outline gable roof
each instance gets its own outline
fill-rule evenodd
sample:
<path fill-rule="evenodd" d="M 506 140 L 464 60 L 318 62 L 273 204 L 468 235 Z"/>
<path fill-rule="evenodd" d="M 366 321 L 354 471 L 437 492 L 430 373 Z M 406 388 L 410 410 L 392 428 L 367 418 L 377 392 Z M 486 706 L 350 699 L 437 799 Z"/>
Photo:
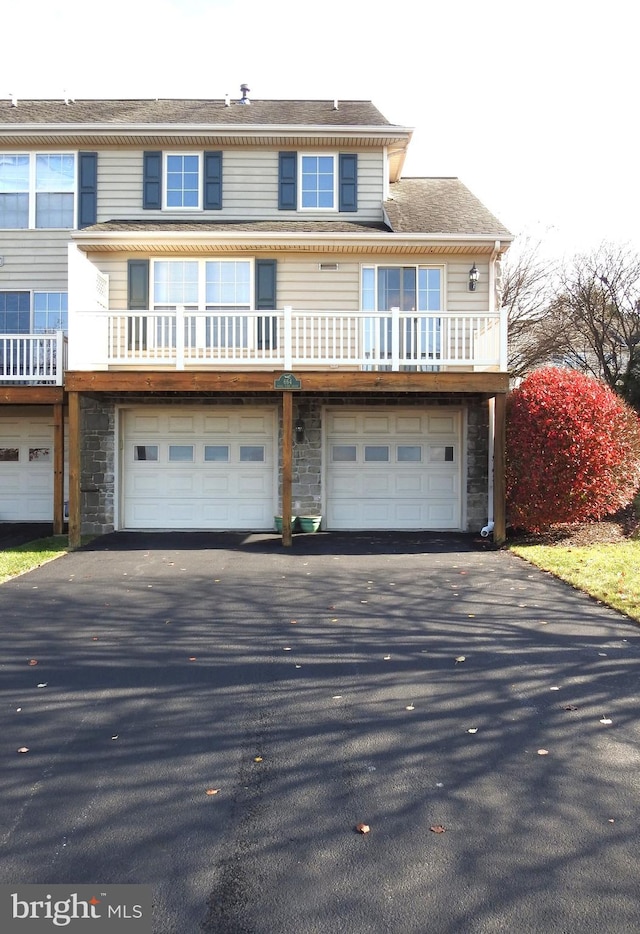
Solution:
<path fill-rule="evenodd" d="M 396 233 L 417 233 L 433 235 L 483 236 L 503 240 L 510 240 L 514 237 L 510 232 L 458 178 L 404 178 L 390 185 L 388 200 L 383 203 L 390 229 Z"/>

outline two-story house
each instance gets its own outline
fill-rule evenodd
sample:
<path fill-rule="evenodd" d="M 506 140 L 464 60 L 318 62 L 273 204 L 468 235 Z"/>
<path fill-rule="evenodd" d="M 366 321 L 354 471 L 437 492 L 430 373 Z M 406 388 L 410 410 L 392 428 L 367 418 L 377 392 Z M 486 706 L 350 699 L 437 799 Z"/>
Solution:
<path fill-rule="evenodd" d="M 506 321 L 500 307 L 500 259 L 513 238 L 457 178 L 403 178 L 402 170 L 412 129 L 392 124 L 368 101 L 252 101 L 245 86 L 232 100 L 8 100 L 0 104 L 0 521 L 51 520 L 60 532 L 68 510 L 70 543 L 79 544 L 81 534 L 140 529 L 272 530 L 275 514 L 284 516 L 283 543 L 290 543 L 289 516 L 318 514 L 325 530 L 479 530 L 494 520 L 496 539 L 504 537 L 504 404 L 508 387 Z"/>

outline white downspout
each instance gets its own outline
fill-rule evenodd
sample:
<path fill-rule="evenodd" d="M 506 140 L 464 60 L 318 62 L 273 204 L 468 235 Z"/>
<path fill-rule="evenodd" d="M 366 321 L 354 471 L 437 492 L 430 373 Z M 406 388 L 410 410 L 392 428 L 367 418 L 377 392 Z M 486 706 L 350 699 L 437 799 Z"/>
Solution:
<path fill-rule="evenodd" d="M 489 402 L 488 437 L 488 494 L 487 509 L 488 521 L 486 526 L 482 528 L 480 533 L 482 537 L 487 537 L 492 533 L 494 526 L 494 461 L 495 439 L 495 401 L 492 397 Z M 495 262 L 500 252 L 500 241 L 496 239 L 489 263 L 489 315 L 496 312 L 496 285 Z"/>

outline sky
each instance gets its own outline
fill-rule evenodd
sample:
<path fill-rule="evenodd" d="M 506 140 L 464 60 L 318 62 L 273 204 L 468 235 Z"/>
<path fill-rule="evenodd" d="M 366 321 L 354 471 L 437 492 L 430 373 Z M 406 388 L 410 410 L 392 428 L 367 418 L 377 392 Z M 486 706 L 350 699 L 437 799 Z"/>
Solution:
<path fill-rule="evenodd" d="M 308 0 L 114 0 L 93 5 L 83 0 L 30 0 L 4 9 L 2 53 L 0 60 L 0 97 L 35 98 L 207 98 L 240 97 L 240 84 L 248 83 L 252 99 L 370 99 L 389 121 L 414 129 L 404 176 L 458 176 L 514 234 L 541 240 L 547 253 L 565 257 L 594 250 L 603 241 L 627 245 L 640 252 L 640 210 L 637 49 L 640 14 L 630 0 L 540 0 L 536 1 L 460 0 L 324 0 L 316 5 Z"/>

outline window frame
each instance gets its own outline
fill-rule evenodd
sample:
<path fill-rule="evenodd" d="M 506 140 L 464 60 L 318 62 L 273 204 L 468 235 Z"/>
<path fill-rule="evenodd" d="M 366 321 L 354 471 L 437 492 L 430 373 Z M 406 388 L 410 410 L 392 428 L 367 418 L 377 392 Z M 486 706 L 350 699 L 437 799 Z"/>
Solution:
<path fill-rule="evenodd" d="M 35 151 L 13 150 L 1 150 L 0 157 L 28 157 L 28 188 L 14 192 L 10 191 L 0 191 L 0 194 L 26 194 L 28 199 L 27 210 L 27 225 L 23 227 L 5 227 L 0 225 L 0 230 L 74 230 L 77 226 L 79 185 L 78 180 L 78 150 L 62 150 L 58 151 L 40 150 Z M 37 194 L 71 194 L 73 199 L 72 222 L 70 226 L 40 226 L 36 225 L 37 213 Z M 73 161 L 73 183 L 71 189 L 39 188 L 37 182 L 37 170 L 38 158 L 44 156 L 71 157 Z"/>
<path fill-rule="evenodd" d="M 297 206 L 299 211 L 306 212 L 338 213 L 339 207 L 339 154 L 335 152 L 298 152 L 298 179 Z M 304 183 L 305 174 L 304 169 L 304 159 L 319 159 L 327 158 L 332 160 L 332 206 L 304 206 L 303 201 L 305 192 Z M 318 186 L 315 191 L 318 200 L 321 190 Z"/>
<path fill-rule="evenodd" d="M 162 153 L 162 210 L 170 212 L 179 211 L 194 212 L 203 210 L 203 186 L 204 156 L 202 151 L 173 151 L 169 150 Z M 184 183 L 182 189 L 174 189 L 182 192 L 182 205 L 168 205 L 169 185 L 169 159 L 178 158 L 184 159 L 189 157 L 197 158 L 197 180 L 196 185 L 197 205 L 184 205 L 185 192 L 193 189 L 185 189 Z"/>

